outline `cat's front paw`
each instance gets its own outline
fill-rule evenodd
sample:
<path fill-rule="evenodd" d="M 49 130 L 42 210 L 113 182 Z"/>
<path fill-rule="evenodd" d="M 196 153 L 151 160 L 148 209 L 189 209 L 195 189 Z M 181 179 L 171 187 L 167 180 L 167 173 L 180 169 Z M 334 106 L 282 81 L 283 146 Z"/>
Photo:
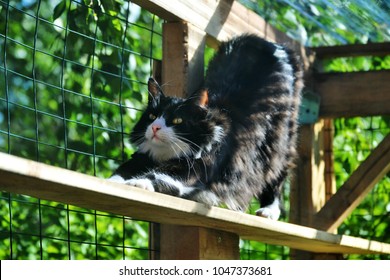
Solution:
<path fill-rule="evenodd" d="M 144 178 L 140 179 L 130 179 L 125 181 L 125 184 L 140 188 L 146 190 L 154 192 L 155 190 L 151 180 Z"/>
<path fill-rule="evenodd" d="M 265 208 L 261 208 L 256 211 L 256 215 L 261 217 L 268 218 L 274 220 L 278 220 L 280 216 L 281 212 L 280 209 L 276 209 L 275 207 L 263 207 Z"/>

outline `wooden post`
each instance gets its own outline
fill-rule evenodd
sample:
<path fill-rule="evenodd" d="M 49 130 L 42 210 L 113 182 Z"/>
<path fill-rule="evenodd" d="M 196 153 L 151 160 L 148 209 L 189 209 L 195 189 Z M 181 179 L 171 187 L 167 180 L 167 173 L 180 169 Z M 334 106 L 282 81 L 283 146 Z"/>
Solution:
<path fill-rule="evenodd" d="M 332 131 L 330 128 L 331 122 L 322 120 L 315 124 L 301 126 L 298 144 L 298 149 L 299 157 L 296 170 L 291 189 L 290 196 L 290 222 L 311 227 L 314 223 L 313 219 L 323 206 L 328 198 L 330 197 L 329 192 L 334 192 L 334 180 L 330 171 L 332 168 L 331 155 L 328 154 L 332 149 Z M 291 257 L 295 259 L 339 259 L 339 255 L 326 254 L 326 255 L 297 250 L 291 250 Z"/>
<path fill-rule="evenodd" d="M 163 30 L 163 51 L 162 74 L 162 83 L 165 94 L 173 96 L 185 97 L 199 89 L 203 82 L 204 66 L 204 53 L 206 34 L 199 29 L 189 24 L 181 22 L 164 23 Z M 239 259 L 239 239 L 238 235 L 227 232 L 199 227 L 192 227 L 160 224 L 160 242 L 159 246 L 161 259 Z"/>
<path fill-rule="evenodd" d="M 185 97 L 200 88 L 203 82 L 204 64 L 204 51 L 206 39 L 206 34 L 194 26 L 180 22 L 173 23 L 165 23 L 163 27 L 163 50 L 162 73 L 162 79 L 163 89 L 167 95 L 181 97 Z"/>

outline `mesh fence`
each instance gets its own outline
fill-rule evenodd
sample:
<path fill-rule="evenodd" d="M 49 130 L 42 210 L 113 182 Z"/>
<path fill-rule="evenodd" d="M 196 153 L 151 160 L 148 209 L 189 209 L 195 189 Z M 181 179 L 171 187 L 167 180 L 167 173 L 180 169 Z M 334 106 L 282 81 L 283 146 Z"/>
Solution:
<path fill-rule="evenodd" d="M 16 1 L 0 1 L 0 151 L 49 164 L 104 178 L 108 177 L 114 169 L 134 151 L 128 140 L 128 136 L 146 101 L 147 87 L 145 83 L 151 74 L 154 60 L 161 60 L 162 36 L 162 20 L 129 1 L 28 0 Z M 125 217 L 10 193 L 0 192 L 0 259 L 147 259 L 154 253 L 149 244 L 149 223 Z M 380 117 L 339 120 L 335 122 L 336 133 L 335 144 L 343 149 L 335 149 L 335 161 L 338 165 L 337 181 L 339 186 L 357 166 L 390 130 L 389 118 Z M 339 229 L 343 233 L 389 242 L 390 182 L 387 175 L 354 213 Z M 241 259 L 289 259 L 289 248 L 247 241 L 240 241 Z M 352 142 L 339 144 L 346 138 L 345 133 L 357 133 L 362 137 L 352 137 Z M 355 130 L 346 130 L 352 124 L 356 123 Z M 288 187 L 285 196 L 288 203 Z"/>
<path fill-rule="evenodd" d="M 337 188 L 341 187 L 348 178 L 367 157 L 376 146 L 382 141 L 384 137 L 390 133 L 390 118 L 385 116 L 378 117 L 354 118 L 339 119 L 335 120 L 334 156 L 335 160 L 335 175 Z M 390 174 L 387 174 L 370 192 L 353 212 L 347 218 L 339 228 L 339 233 L 360 237 L 371 240 L 376 240 L 381 242 L 390 243 Z M 348 259 L 389 259 L 388 255 L 349 255 Z"/>
<path fill-rule="evenodd" d="M 100 177 L 108 177 L 118 164 L 134 152 L 127 139 L 134 123 L 138 116 L 147 92 L 145 82 L 151 73 L 151 67 L 153 59 L 161 59 L 161 30 L 162 20 L 127 1 L 0 1 L 0 49 L 0 151 L 45 163 Z M 0 242 L 0 259 L 147 259 L 150 252 L 148 244 L 148 223 L 92 210 L 3 192 L 0 198 L 1 225 Z"/>

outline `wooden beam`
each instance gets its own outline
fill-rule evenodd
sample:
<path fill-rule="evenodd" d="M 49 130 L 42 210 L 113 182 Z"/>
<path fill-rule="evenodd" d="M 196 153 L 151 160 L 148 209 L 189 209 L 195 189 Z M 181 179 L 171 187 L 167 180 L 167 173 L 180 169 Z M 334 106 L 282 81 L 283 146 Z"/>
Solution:
<path fill-rule="evenodd" d="M 237 1 L 231 0 L 217 0 L 213 1 L 207 0 L 199 0 L 195 2 L 191 0 L 134 0 L 133 2 L 162 18 L 168 21 L 184 21 L 193 25 L 204 31 L 209 35 L 219 41 L 223 41 L 229 39 L 234 36 L 244 33 L 253 33 L 272 41 L 282 43 L 287 43 L 300 50 L 301 45 L 286 35 L 286 34 L 271 26 L 262 18 L 254 12 L 249 10 Z"/>
<path fill-rule="evenodd" d="M 313 59 L 310 51 L 298 42 L 289 37 L 284 33 L 275 28 L 269 24 L 261 17 L 238 2 L 233 0 L 217 0 L 213 1 L 207 0 L 199 0 L 195 2 L 191 0 L 134 0 L 132 2 L 142 7 L 163 19 L 169 22 L 185 22 L 190 24 L 205 32 L 208 36 L 207 41 L 212 47 L 216 47 L 221 41 L 225 41 L 235 36 L 245 33 L 252 33 L 273 42 L 286 44 L 298 54 L 302 59 L 305 69 L 308 69 Z"/>
<path fill-rule="evenodd" d="M 369 191 L 390 171 L 390 133 L 383 140 L 372 152 L 367 158 L 349 178 L 344 184 L 316 215 L 313 225 L 314 227 L 322 230 L 331 231 L 337 228 L 342 222 L 357 206 L 364 198 Z"/>
<path fill-rule="evenodd" d="M 164 236 L 161 243 L 162 259 L 171 260 L 187 259 L 198 260 L 223 260 L 227 259 L 232 260 L 240 258 L 239 249 L 239 236 L 230 232 L 201 227 L 170 225 L 162 225 Z"/>
<path fill-rule="evenodd" d="M 333 253 L 378 254 L 390 254 L 390 244 L 341 235 L 337 235 L 310 228 L 282 222 L 272 221 L 268 219 L 216 207 L 207 207 L 202 204 L 158 193 L 151 192 L 64 169 L 0 153 L 0 190 L 78 206 L 131 217 L 137 219 L 176 225 L 194 226 L 235 233 L 242 238 L 272 244 L 288 246 L 292 248 L 310 251 Z"/>
<path fill-rule="evenodd" d="M 298 151 L 298 156 L 292 187 L 290 193 L 290 222 L 297 224 L 308 226 L 312 225 L 312 218 L 322 207 L 325 203 L 325 181 L 324 174 L 325 166 L 323 148 L 323 122 L 321 121 L 315 124 L 303 125 L 299 128 Z"/>
<path fill-rule="evenodd" d="M 390 97 L 389 90 L 390 70 L 384 70 L 382 71 L 354 72 L 352 73 L 336 73 L 318 74 L 314 75 L 314 90 L 319 94 L 321 99 L 320 104 L 320 118 L 327 118 L 348 117 L 361 116 L 386 115 L 390 114 Z"/>
<path fill-rule="evenodd" d="M 333 150 L 334 128 L 334 124 L 332 119 L 324 119 L 324 126 L 323 130 L 324 138 L 324 145 L 323 149 L 324 155 L 324 160 L 325 168 L 324 166 L 325 186 L 325 201 L 327 201 L 337 192 L 336 186 L 336 182 L 334 168 L 334 155 Z"/>
<path fill-rule="evenodd" d="M 379 43 L 357 44 L 349 45 L 333 46 L 325 47 L 309 48 L 315 55 L 316 59 L 334 58 L 341 57 L 369 56 L 383 56 L 390 55 L 390 42 L 383 43 Z"/>
<path fill-rule="evenodd" d="M 166 94 L 172 96 L 183 97 L 187 96 L 200 88 L 203 82 L 204 64 L 204 52 L 206 40 L 206 34 L 201 30 L 196 27 L 186 23 L 178 22 L 174 22 L 172 23 L 165 23 L 163 26 L 163 48 L 162 71 L 162 82 L 163 88 Z"/>
<path fill-rule="evenodd" d="M 315 124 L 303 125 L 299 128 L 298 151 L 299 157 L 298 157 L 290 191 L 290 217 L 289 221 L 293 223 L 308 226 L 312 225 L 314 215 L 322 208 L 326 201 L 326 194 L 327 184 L 326 175 L 327 163 L 326 159 L 325 146 L 329 144 L 326 140 L 327 133 L 325 130 L 325 121 L 321 120 Z M 315 259 L 319 257 L 316 253 L 298 250 L 290 250 L 290 255 L 292 259 Z M 328 255 L 327 259 L 336 257 Z"/>

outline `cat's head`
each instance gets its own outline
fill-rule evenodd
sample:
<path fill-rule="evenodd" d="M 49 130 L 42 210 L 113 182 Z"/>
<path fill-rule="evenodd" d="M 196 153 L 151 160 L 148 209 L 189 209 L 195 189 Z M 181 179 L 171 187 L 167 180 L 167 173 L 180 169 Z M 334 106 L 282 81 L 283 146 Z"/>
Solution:
<path fill-rule="evenodd" d="M 211 149 L 212 144 L 220 139 L 222 132 L 222 128 L 216 124 L 210 117 L 208 106 L 208 95 L 207 90 L 201 90 L 187 99 L 184 99 L 166 96 L 156 81 L 151 77 L 148 82 L 148 87 L 149 95 L 147 108 L 134 128 L 131 137 L 132 142 L 138 146 L 140 152 L 147 153 L 156 161 L 163 161 L 175 158 L 186 157 L 200 157 L 202 152 L 206 151 Z"/>

